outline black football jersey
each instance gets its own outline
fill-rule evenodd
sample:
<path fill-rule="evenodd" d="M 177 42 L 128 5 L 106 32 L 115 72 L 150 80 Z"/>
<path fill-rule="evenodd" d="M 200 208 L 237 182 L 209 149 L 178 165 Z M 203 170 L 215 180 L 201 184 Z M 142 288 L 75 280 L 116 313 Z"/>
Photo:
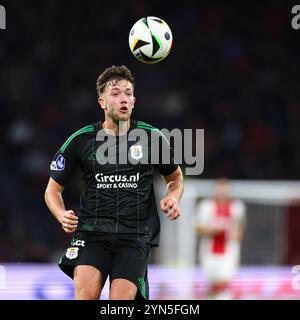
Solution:
<path fill-rule="evenodd" d="M 160 224 L 154 193 L 153 179 L 156 168 L 162 175 L 166 176 L 174 172 L 178 166 L 174 161 L 172 150 L 167 140 L 158 129 L 144 122 L 131 120 L 129 129 L 126 135 L 111 137 L 113 142 L 103 139 L 101 135 L 104 131 L 102 127 L 102 121 L 81 128 L 70 136 L 55 155 L 50 166 L 50 177 L 64 187 L 76 169 L 80 170 L 83 181 L 83 188 L 80 201 L 79 223 L 76 231 L 90 231 L 98 233 L 110 233 L 137 235 L 142 237 L 153 246 L 157 246 L 159 242 Z M 130 133 L 139 132 L 140 129 L 149 139 L 133 139 Z M 162 149 L 169 149 L 170 157 L 168 163 L 162 160 L 161 153 Z M 160 144 L 159 148 L 151 148 L 151 142 L 155 136 L 159 138 Z"/>

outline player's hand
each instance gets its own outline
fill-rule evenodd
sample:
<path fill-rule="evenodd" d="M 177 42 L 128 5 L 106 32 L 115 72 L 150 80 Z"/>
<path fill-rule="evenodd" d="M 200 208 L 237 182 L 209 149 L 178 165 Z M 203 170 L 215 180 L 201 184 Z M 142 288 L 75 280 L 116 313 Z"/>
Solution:
<path fill-rule="evenodd" d="M 73 210 L 66 210 L 62 215 L 61 222 L 63 230 L 68 233 L 71 233 L 75 231 L 77 227 L 78 223 L 78 218 L 75 214 Z"/>
<path fill-rule="evenodd" d="M 163 199 L 160 201 L 161 209 L 171 221 L 177 219 L 180 215 L 180 209 L 178 201 L 176 198 L 169 196 L 168 196 Z"/>
<path fill-rule="evenodd" d="M 218 219 L 212 223 L 211 226 L 211 232 L 215 235 L 226 232 L 229 232 L 230 228 L 230 223 L 229 225 L 228 221 L 222 219 Z"/>

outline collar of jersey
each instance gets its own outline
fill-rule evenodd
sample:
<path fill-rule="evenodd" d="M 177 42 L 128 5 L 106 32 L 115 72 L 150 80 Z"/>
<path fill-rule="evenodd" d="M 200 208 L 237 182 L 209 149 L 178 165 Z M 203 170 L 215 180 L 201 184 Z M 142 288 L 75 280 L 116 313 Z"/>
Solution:
<path fill-rule="evenodd" d="M 137 122 L 134 120 L 130 119 L 130 126 L 128 132 L 127 130 L 127 134 L 123 135 L 124 136 L 128 134 L 132 129 L 137 128 Z M 97 129 L 100 130 L 104 130 L 103 126 L 102 125 L 104 121 L 104 119 L 101 119 L 97 124 Z"/>

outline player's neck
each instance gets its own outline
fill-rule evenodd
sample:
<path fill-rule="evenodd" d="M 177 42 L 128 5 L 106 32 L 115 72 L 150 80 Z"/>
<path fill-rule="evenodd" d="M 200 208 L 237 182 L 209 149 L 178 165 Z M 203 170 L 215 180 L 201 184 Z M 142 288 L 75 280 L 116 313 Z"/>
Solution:
<path fill-rule="evenodd" d="M 103 129 L 106 130 L 107 130 L 108 133 L 117 136 L 126 134 L 130 127 L 130 120 L 123 121 L 119 121 L 115 122 L 111 119 L 105 119 L 105 120 L 102 124 Z"/>
<path fill-rule="evenodd" d="M 229 203 L 230 201 L 230 199 L 228 198 L 220 197 L 216 197 L 215 200 L 216 202 L 221 204 L 224 203 Z"/>

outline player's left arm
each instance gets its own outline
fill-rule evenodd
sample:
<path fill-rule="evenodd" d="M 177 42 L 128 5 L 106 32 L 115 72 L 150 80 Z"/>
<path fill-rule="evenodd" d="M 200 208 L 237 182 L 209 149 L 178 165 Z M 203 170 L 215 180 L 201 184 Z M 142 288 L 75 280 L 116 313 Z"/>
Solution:
<path fill-rule="evenodd" d="M 246 221 L 246 209 L 245 204 L 241 201 L 237 201 L 236 206 L 237 217 L 235 234 L 234 235 L 235 240 L 239 241 L 240 242 L 242 241 L 245 233 Z"/>
<path fill-rule="evenodd" d="M 245 232 L 245 222 L 244 220 L 242 221 L 237 224 L 237 228 L 235 237 L 237 241 L 241 242 L 243 239 Z"/>
<path fill-rule="evenodd" d="M 178 166 L 176 170 L 172 173 L 166 176 L 163 176 L 165 181 L 167 185 L 167 196 L 160 201 L 161 209 L 167 216 L 171 221 L 177 219 L 180 215 L 180 210 L 179 201 L 183 193 L 183 175 L 181 170 L 179 166 Z"/>

